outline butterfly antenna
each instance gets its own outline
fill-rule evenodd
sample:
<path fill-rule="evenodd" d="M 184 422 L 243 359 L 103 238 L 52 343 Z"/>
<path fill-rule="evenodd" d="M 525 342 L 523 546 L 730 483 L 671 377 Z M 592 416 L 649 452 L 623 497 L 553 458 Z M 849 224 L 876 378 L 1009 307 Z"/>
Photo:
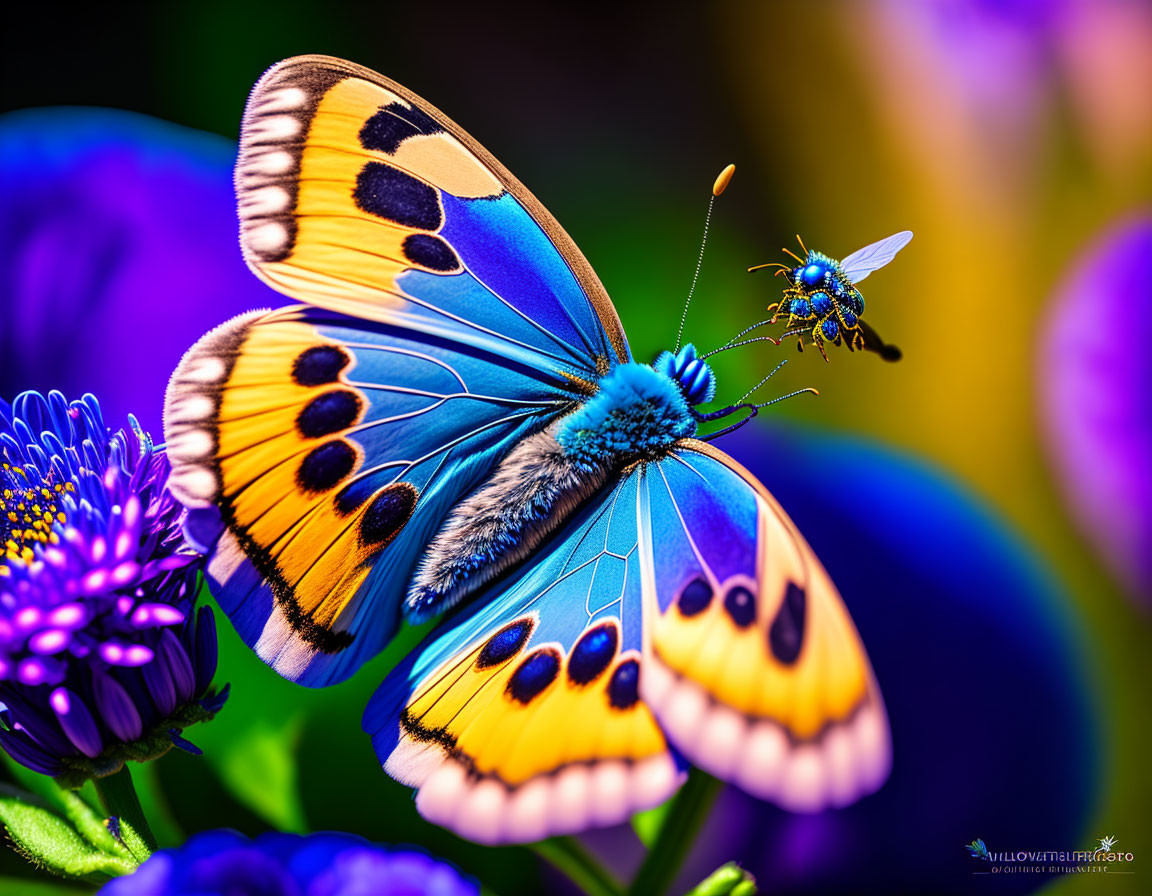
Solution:
<path fill-rule="evenodd" d="M 720 172 L 714 183 L 709 201 L 701 244 L 697 261 L 689 292 L 685 302 L 680 322 L 674 353 L 678 352 L 680 347 L 688 309 L 694 293 L 700 272 L 710 225 L 710 219 L 716 198 L 724 192 L 732 178 L 735 168 L 734 164 L 729 164 Z"/>
<path fill-rule="evenodd" d="M 808 393 L 819 396 L 818 390 L 813 387 L 806 387 L 768 401 L 754 405 L 758 410 L 800 395 Z"/>
<path fill-rule="evenodd" d="M 786 247 L 783 247 L 782 251 L 794 258 L 798 263 L 805 264 L 805 259 L 798 256 L 792 251 Z"/>
<path fill-rule="evenodd" d="M 769 318 L 756 323 L 747 327 L 728 340 L 721 348 L 732 345 L 735 341 L 740 339 L 750 332 L 763 326 L 771 324 L 775 318 Z M 768 310 L 772 310 L 770 306 Z"/>
<path fill-rule="evenodd" d="M 752 388 L 741 397 L 735 404 L 739 404 L 744 402 L 760 388 L 781 369 L 784 365 L 788 363 L 788 359 L 784 359 L 779 362 L 774 369 L 765 376 Z"/>
<path fill-rule="evenodd" d="M 796 234 L 796 237 L 802 249 L 806 256 L 809 254 L 808 250 L 804 244 L 802 239 L 799 234 Z"/>
<path fill-rule="evenodd" d="M 755 343 L 767 341 L 772 342 L 775 346 L 780 346 L 780 341 L 770 336 L 761 336 L 724 345 L 705 354 L 699 357 L 703 360 L 719 353 L 747 345 Z"/>

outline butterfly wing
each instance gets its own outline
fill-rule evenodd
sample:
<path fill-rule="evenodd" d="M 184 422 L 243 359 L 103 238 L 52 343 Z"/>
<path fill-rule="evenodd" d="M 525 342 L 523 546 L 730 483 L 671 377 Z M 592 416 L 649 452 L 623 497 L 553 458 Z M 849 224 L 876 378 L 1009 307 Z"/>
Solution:
<path fill-rule="evenodd" d="M 687 441 L 671 456 L 645 472 L 640 519 L 640 553 L 646 634 L 640 693 L 676 749 L 701 768 L 758 796 L 797 811 L 814 811 L 829 805 L 842 805 L 878 788 L 890 767 L 890 740 L 884 707 L 862 644 L 837 592 L 813 552 L 771 495 L 731 458 L 704 442 Z"/>
<path fill-rule="evenodd" d="M 682 771 L 638 692 L 642 639 L 642 606 L 638 527 L 641 474 L 632 472 L 584 507 L 532 562 L 451 617 L 386 680 L 367 708 L 363 723 L 388 774 L 418 790 L 416 801 L 422 815 L 471 839 L 489 843 L 529 841 L 623 821 L 634 811 L 660 804 L 681 783 Z"/>
<path fill-rule="evenodd" d="M 679 784 L 677 751 L 715 775 L 794 810 L 812 810 L 848 802 L 880 786 L 890 765 L 889 735 L 883 704 L 855 629 L 826 573 L 779 506 L 748 473 L 707 443 L 685 440 L 671 457 L 632 468 L 616 485 L 586 507 L 534 562 L 454 616 L 387 679 L 366 711 L 364 724 L 388 773 L 418 790 L 417 805 L 426 817 L 472 839 L 488 842 L 524 841 L 623 820 L 632 811 L 655 804 Z M 639 702 L 632 672 L 639 673 Z"/>
<path fill-rule="evenodd" d="M 257 274 L 278 290 L 313 304 L 362 318 L 434 326 L 455 325 L 556 356 L 581 369 L 629 359 L 622 327 L 604 288 L 565 231 L 532 195 L 480 145 L 442 113 L 401 86 L 365 68 L 331 57 L 307 56 L 286 60 L 266 72 L 254 89 L 244 116 L 236 178 L 244 256 Z"/>
<path fill-rule="evenodd" d="M 869 274 L 891 262 L 897 253 L 912 240 L 913 235 L 912 231 L 902 231 L 854 252 L 838 263 L 841 270 L 851 283 L 856 284 L 866 278 Z"/>
<path fill-rule="evenodd" d="M 255 87 L 246 111 L 236 176 L 243 252 L 256 274 L 310 306 L 242 316 L 206 336 L 192 348 L 172 377 L 166 402 L 165 426 L 174 492 L 194 510 L 188 529 L 210 553 L 209 584 L 247 642 L 284 676 L 314 686 L 340 681 L 381 648 L 393 633 L 414 562 L 453 506 L 480 483 L 509 447 L 591 390 L 596 375 L 630 356 L 615 312 L 587 263 L 539 203 L 477 144 L 439 112 L 385 78 L 338 60 L 306 56 L 274 66 Z"/>

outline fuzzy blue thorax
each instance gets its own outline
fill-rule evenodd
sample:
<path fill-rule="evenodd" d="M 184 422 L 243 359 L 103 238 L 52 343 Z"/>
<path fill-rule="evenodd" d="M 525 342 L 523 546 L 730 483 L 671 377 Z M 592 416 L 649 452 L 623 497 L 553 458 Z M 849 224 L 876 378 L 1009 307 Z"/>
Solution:
<path fill-rule="evenodd" d="M 622 459 L 653 457 L 663 454 L 679 439 L 694 436 L 698 428 L 680 380 L 662 371 L 668 364 L 660 364 L 661 371 L 644 364 L 631 362 L 614 368 L 600 381 L 597 393 L 561 422 L 556 438 L 565 453 L 578 467 L 590 470 L 610 467 Z"/>

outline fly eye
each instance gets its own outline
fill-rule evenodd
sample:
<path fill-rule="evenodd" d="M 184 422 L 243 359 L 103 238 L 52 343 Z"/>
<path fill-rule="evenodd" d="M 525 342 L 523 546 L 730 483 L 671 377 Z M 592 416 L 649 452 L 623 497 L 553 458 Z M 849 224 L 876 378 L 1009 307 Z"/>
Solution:
<path fill-rule="evenodd" d="M 799 277 L 800 281 L 808 286 L 815 286 L 820 284 L 824 281 L 825 271 L 824 266 L 815 263 L 808 265 L 801 270 Z"/>

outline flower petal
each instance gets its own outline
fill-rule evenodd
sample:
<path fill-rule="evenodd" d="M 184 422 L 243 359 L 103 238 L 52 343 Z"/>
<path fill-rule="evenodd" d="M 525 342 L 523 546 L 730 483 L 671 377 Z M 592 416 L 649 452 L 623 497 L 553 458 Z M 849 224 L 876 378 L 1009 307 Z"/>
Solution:
<path fill-rule="evenodd" d="M 69 394 L 99 393 L 112 420 L 135 412 L 146 430 L 159 429 L 164 387 L 186 347 L 222 320 L 256 307 L 282 304 L 282 298 L 250 274 L 239 252 L 232 177 L 236 146 L 229 140 L 125 111 L 77 108 L 25 110 L 0 117 L 0 169 L 5 183 L 0 200 L 0 295 L 5 318 L 0 333 L 0 394 L 13 394 L 25 388 L 58 388 Z"/>

